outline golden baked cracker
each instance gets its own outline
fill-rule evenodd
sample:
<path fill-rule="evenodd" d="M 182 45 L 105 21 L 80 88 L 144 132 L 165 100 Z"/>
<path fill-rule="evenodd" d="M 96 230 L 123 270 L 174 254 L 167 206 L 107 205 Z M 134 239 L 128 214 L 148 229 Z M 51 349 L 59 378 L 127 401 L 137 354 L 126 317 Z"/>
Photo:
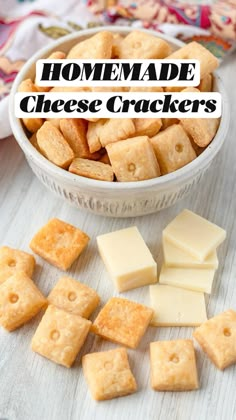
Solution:
<path fill-rule="evenodd" d="M 87 159 L 75 158 L 72 162 L 69 168 L 69 172 L 85 177 L 98 180 L 112 182 L 114 177 L 114 174 L 112 168 L 109 164 L 106 164 L 101 162 L 89 160 Z"/>
<path fill-rule="evenodd" d="M 166 86 L 164 89 L 165 92 L 171 92 L 169 93 L 176 92 L 180 92 L 185 88 L 181 86 L 176 87 L 178 86 Z"/>
<path fill-rule="evenodd" d="M 48 297 L 48 302 L 53 305 L 64 310 L 80 316 L 84 318 L 89 318 L 92 313 L 96 308 L 100 302 L 100 298 L 96 291 L 88 286 L 72 278 L 68 277 L 61 277 L 54 288 L 51 291 Z"/>
<path fill-rule="evenodd" d="M 150 345 L 151 380 L 151 385 L 154 390 L 159 391 L 186 391 L 198 389 L 198 378 L 194 348 L 192 340 L 180 339 L 176 340 L 151 342 Z"/>
<path fill-rule="evenodd" d="M 223 370 L 229 366 L 236 363 L 236 311 L 232 310 L 228 310 L 210 319 L 197 328 L 195 330 L 193 334 L 194 337 L 213 363 L 221 370 Z"/>
<path fill-rule="evenodd" d="M 94 150 L 94 143 L 97 150 L 99 144 L 103 147 L 111 143 L 127 139 L 135 134 L 135 126 L 133 120 L 129 118 L 117 118 L 119 119 L 114 119 L 100 120 L 95 123 L 89 123 L 87 135 L 88 144 L 89 144 L 90 151 Z"/>
<path fill-rule="evenodd" d="M 99 138 L 102 145 L 104 147 L 109 144 L 112 143 L 122 140 L 126 139 L 135 134 L 135 126 L 132 119 L 127 118 L 123 118 L 121 119 L 111 119 L 107 120 L 103 126 L 102 126 L 99 134 Z"/>
<path fill-rule="evenodd" d="M 118 58 L 119 56 L 119 51 L 118 49 L 120 44 L 124 38 L 118 33 L 112 33 L 113 38 L 112 43 L 112 53 L 111 57 L 114 58 Z"/>
<path fill-rule="evenodd" d="M 162 126 L 162 120 L 159 118 L 135 118 L 133 120 L 135 127 L 135 137 L 140 136 L 145 136 L 152 137 L 156 135 L 160 130 Z"/>
<path fill-rule="evenodd" d="M 137 390 L 137 385 L 134 377 L 131 371 L 129 364 L 127 352 L 125 348 L 116 348 L 108 351 L 86 354 L 82 359 L 83 372 L 87 382 L 93 398 L 98 401 L 111 399 L 127 395 L 133 393 Z"/>
<path fill-rule="evenodd" d="M 108 301 L 99 313 L 92 326 L 91 331 L 107 340 L 132 348 L 136 348 L 144 334 L 153 316 L 153 310 L 141 304 L 122 298 L 112 297 Z"/>
<path fill-rule="evenodd" d="M 140 137 L 134 137 L 126 140 L 113 143 L 107 145 L 106 149 L 114 172 L 118 181 L 124 182 L 133 181 L 137 181 L 154 178 L 160 176 L 160 169 L 153 149 L 149 141 L 147 136 L 142 136 Z"/>
<path fill-rule="evenodd" d="M 60 130 L 60 118 L 46 118 L 46 121 L 50 122 L 52 124 L 59 130 Z"/>
<path fill-rule="evenodd" d="M 87 39 L 76 44 L 69 52 L 66 59 L 86 58 L 101 59 L 107 59 L 111 58 L 112 52 L 113 36 L 111 32 L 105 31 L 100 31 L 95 35 Z"/>
<path fill-rule="evenodd" d="M 98 153 L 91 154 L 88 145 L 86 136 L 87 130 L 87 121 L 77 118 L 76 119 L 70 118 L 60 119 L 60 129 L 64 137 L 73 151 L 76 158 L 77 157 L 92 159 L 100 159 L 100 154 Z"/>
<path fill-rule="evenodd" d="M 170 55 L 169 54 L 168 59 L 196 59 L 200 61 L 200 78 L 202 79 L 209 73 L 211 73 L 218 67 L 219 63 L 218 59 L 207 49 L 202 45 L 194 41 L 187 44 Z"/>
<path fill-rule="evenodd" d="M 91 91 L 91 89 L 90 87 L 86 87 L 82 86 L 81 87 L 75 86 L 57 86 L 50 89 L 50 92 L 76 92 L 87 92 Z"/>
<path fill-rule="evenodd" d="M 41 153 L 41 151 L 38 144 L 37 139 L 37 137 L 36 133 L 37 132 L 33 133 L 29 139 L 29 140 L 33 147 L 35 147 L 37 151 Z"/>
<path fill-rule="evenodd" d="M 96 92 L 123 92 L 127 91 L 127 88 L 126 87 L 114 86 L 104 86 L 100 87 L 93 87 L 92 86 L 91 91 Z"/>
<path fill-rule="evenodd" d="M 132 92 L 162 92 L 165 90 L 161 87 L 157 86 L 152 86 L 148 87 L 148 86 L 143 87 L 145 86 L 140 87 L 136 86 L 137 87 L 130 87 L 129 91 Z"/>
<path fill-rule="evenodd" d="M 117 46 L 117 52 L 119 58 L 130 59 L 159 59 L 167 57 L 171 52 L 171 47 L 167 42 L 162 39 L 146 33 L 141 31 L 136 31 L 134 30 L 124 38 Z"/>
<path fill-rule="evenodd" d="M 90 153 L 87 141 L 87 132 L 88 124 L 86 120 L 77 118 L 68 118 L 60 120 L 60 129 L 64 137 L 72 149 L 76 157 L 85 158 L 85 159 L 98 160 L 101 156 L 100 152 Z"/>
<path fill-rule="evenodd" d="M 99 151 L 102 147 L 100 140 L 100 131 L 103 126 L 107 120 L 105 119 L 100 119 L 97 121 L 91 121 L 91 119 L 90 118 L 88 125 L 87 136 L 87 140 L 90 152 L 93 153 Z"/>
<path fill-rule="evenodd" d="M 25 272 L 21 271 L 17 271 L 0 286 L 0 325 L 9 331 L 12 331 L 26 323 L 36 315 L 41 309 L 47 305 L 47 301 L 46 299 Z"/>
<path fill-rule="evenodd" d="M 74 153 L 68 143 L 65 139 L 60 131 L 50 122 L 46 121 L 38 131 L 37 134 L 37 141 L 41 151 L 47 159 L 56 165 L 62 168 L 68 168 L 74 157 Z"/>
<path fill-rule="evenodd" d="M 62 365 L 68 368 L 73 364 L 78 353 L 83 345 L 90 330 L 91 322 L 79 316 L 72 313 L 69 313 L 52 305 L 49 305 L 33 337 L 31 344 L 31 349 L 35 352 L 58 364 Z"/>
<path fill-rule="evenodd" d="M 95 122 L 99 121 L 100 118 L 89 118 L 85 117 L 87 118 L 84 117 L 84 118 L 86 121 Z"/>
<path fill-rule="evenodd" d="M 180 121 L 184 129 L 191 138 L 196 145 L 202 148 L 207 146 L 213 139 L 218 129 L 220 121 L 220 118 L 181 118 Z"/>
<path fill-rule="evenodd" d="M 155 136 L 149 139 L 152 145 L 161 170 L 161 174 L 166 174 L 174 171 L 184 166 L 196 158 L 196 154 L 191 144 L 191 142 L 181 125 L 177 124 L 174 124 L 159 133 Z"/>
<path fill-rule="evenodd" d="M 212 91 L 213 79 L 213 75 L 211 74 L 207 74 L 200 82 L 198 89 L 202 92 L 210 92 Z"/>
<path fill-rule="evenodd" d="M 43 125 L 43 121 L 45 121 L 41 118 L 23 118 L 22 120 L 24 125 L 30 133 L 34 133 Z M 37 88 L 31 79 L 24 79 L 20 84 L 18 88 L 18 92 L 38 92 Z"/>
<path fill-rule="evenodd" d="M 178 124 L 179 122 L 179 120 L 175 118 L 162 118 L 162 125 L 161 129 L 162 131 L 169 127 L 170 126 L 174 124 Z"/>
<path fill-rule="evenodd" d="M 65 59 L 66 55 L 64 52 L 60 51 L 56 51 L 52 53 L 45 59 Z M 48 92 L 51 88 L 52 87 L 46 86 L 38 86 L 35 82 L 35 85 L 37 89 L 38 92 Z"/>
<path fill-rule="evenodd" d="M 89 241 L 88 235 L 77 228 L 59 219 L 52 219 L 38 231 L 31 241 L 30 244 L 30 248 L 37 254 L 46 260 L 51 264 L 63 270 L 67 270 L 83 251 Z"/>
<path fill-rule="evenodd" d="M 35 258 L 30 254 L 20 250 L 11 248 L 3 245 L 0 249 L 0 285 L 11 276 L 18 271 L 22 271 L 30 277 L 32 276 L 35 266 Z"/>

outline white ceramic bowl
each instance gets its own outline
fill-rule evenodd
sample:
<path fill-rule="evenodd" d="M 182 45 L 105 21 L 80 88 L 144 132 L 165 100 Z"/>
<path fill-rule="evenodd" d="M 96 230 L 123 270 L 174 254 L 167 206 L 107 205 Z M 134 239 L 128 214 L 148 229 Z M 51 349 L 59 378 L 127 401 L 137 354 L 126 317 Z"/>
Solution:
<path fill-rule="evenodd" d="M 172 205 L 184 197 L 197 186 L 219 151 L 225 139 L 229 122 L 229 109 L 228 100 L 220 78 L 215 73 L 215 85 L 214 89 L 222 94 L 223 104 L 223 111 L 220 126 L 214 139 L 204 152 L 193 161 L 184 167 L 174 172 L 164 176 L 146 181 L 113 183 L 89 179 L 72 174 L 54 165 L 41 155 L 31 144 L 27 138 L 20 120 L 14 116 L 14 96 L 21 81 L 27 78 L 33 78 L 35 74 L 35 62 L 40 58 L 46 57 L 53 51 L 58 49 L 67 52 L 74 44 L 91 36 L 101 30 L 107 30 L 125 35 L 133 30 L 127 27 L 104 27 L 86 30 L 63 37 L 37 52 L 23 67 L 16 78 L 10 96 L 10 120 L 13 133 L 17 141 L 24 152 L 27 160 L 34 173 L 47 188 L 77 207 L 100 215 L 116 217 L 131 217 L 153 213 Z M 153 31 L 146 32 L 166 40 L 176 49 L 184 44 L 180 41 Z"/>

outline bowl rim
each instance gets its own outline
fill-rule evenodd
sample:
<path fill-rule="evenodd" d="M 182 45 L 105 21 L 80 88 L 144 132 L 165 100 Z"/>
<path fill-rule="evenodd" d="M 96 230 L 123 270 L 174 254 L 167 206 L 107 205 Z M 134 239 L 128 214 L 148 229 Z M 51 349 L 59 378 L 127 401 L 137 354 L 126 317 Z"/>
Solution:
<path fill-rule="evenodd" d="M 179 169 L 163 176 L 141 181 L 121 182 L 116 182 L 102 181 L 88 178 L 73 174 L 55 165 L 38 152 L 30 142 L 25 133 L 20 119 L 15 116 L 14 111 L 14 97 L 17 90 L 18 86 L 36 60 L 63 44 L 69 41 L 93 35 L 100 31 L 109 31 L 115 33 L 127 34 L 136 29 L 161 38 L 179 47 L 184 46 L 183 42 L 172 37 L 153 30 L 149 30 L 141 28 L 136 28 L 125 26 L 99 26 L 89 29 L 87 29 L 64 36 L 55 41 L 49 43 L 47 46 L 40 49 L 25 63 L 16 77 L 12 86 L 9 99 L 9 117 L 12 130 L 14 136 L 19 145 L 26 155 L 47 173 L 58 178 L 63 182 L 67 182 L 76 187 L 88 187 L 102 190 L 125 191 L 132 189 L 136 191 L 140 189 L 149 189 L 156 187 L 164 188 L 171 184 L 173 185 L 179 182 L 180 179 L 186 179 L 190 178 L 211 162 L 220 149 L 225 139 L 229 124 L 230 117 L 228 96 L 227 95 L 221 79 L 217 72 L 213 72 L 218 85 L 218 90 L 222 96 L 222 114 L 220 124 L 217 132 L 213 140 L 203 153 L 191 162 Z"/>

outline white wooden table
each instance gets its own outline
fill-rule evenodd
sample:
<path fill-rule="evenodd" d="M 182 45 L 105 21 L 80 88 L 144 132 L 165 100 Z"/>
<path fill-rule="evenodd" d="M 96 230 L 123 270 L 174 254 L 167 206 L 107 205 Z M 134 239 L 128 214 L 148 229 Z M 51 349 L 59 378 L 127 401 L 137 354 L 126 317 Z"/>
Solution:
<path fill-rule="evenodd" d="M 69 369 L 58 366 L 34 353 L 30 349 L 30 342 L 41 316 L 39 316 L 12 334 L 0 330 L 0 418 L 11 420 L 84 420 L 91 419 L 108 420 L 143 419 L 184 420 L 197 419 L 232 420 L 236 418 L 236 365 L 222 372 L 218 371 L 198 348 L 197 354 L 200 388 L 197 392 L 169 393 L 157 393 L 151 390 L 149 383 L 149 342 L 161 339 L 190 338 L 192 333 L 192 328 L 149 328 L 138 349 L 129 353 L 131 366 L 138 383 L 139 391 L 134 395 L 110 401 L 97 403 L 92 400 L 83 376 L 80 362 L 81 354 L 113 348 L 115 345 L 90 335 L 73 368 Z M 229 308 L 236 308 L 236 142 L 236 57 L 234 53 L 220 69 L 231 100 L 231 124 L 225 145 L 199 189 L 186 199 L 169 209 L 153 215 L 134 219 L 108 219 L 81 212 L 58 199 L 45 189 L 33 175 L 24 158 L 23 154 L 14 139 L 10 138 L 0 141 L 0 243 L 28 251 L 28 244 L 34 233 L 51 217 L 57 217 L 76 225 L 86 231 L 92 239 L 87 249 L 71 269 L 70 274 L 98 290 L 103 302 L 115 294 L 113 286 L 98 255 L 95 238 L 99 234 L 134 225 L 138 226 L 157 261 L 161 263 L 160 243 L 162 230 L 173 217 L 184 208 L 189 208 L 225 228 L 228 236 L 219 253 L 220 263 L 213 289 L 207 308 L 209 317 Z M 34 278 L 35 282 L 46 295 L 63 273 L 37 257 L 38 264 Z M 148 287 L 124 293 L 125 297 L 148 304 Z"/>

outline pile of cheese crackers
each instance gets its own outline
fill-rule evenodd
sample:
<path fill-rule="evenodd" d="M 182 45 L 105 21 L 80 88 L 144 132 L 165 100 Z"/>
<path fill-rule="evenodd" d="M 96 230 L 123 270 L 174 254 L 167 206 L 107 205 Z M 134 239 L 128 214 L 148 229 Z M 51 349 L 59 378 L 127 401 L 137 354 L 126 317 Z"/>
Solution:
<path fill-rule="evenodd" d="M 219 124 L 219 119 L 211 118 L 133 118 L 104 119 L 58 118 L 45 119 L 39 118 L 23 118 L 23 124 L 28 134 L 29 140 L 38 151 L 51 162 L 59 167 L 77 175 L 101 181 L 110 181 L 125 182 L 146 180 L 162 176 L 183 167 L 192 161 L 205 150 L 216 134 Z M 205 48 L 194 41 L 172 53 L 171 46 L 162 39 L 143 32 L 134 30 L 124 38 L 119 34 L 106 31 L 101 31 L 92 37 L 78 43 L 66 54 L 61 51 L 54 52 L 47 58 L 54 59 L 84 59 L 88 58 L 99 59 L 198 59 L 200 63 L 200 85 L 196 88 L 172 87 L 133 87 L 129 88 L 111 87 L 40 87 L 31 79 L 24 80 L 19 87 L 19 92 L 79 92 L 88 91 L 97 92 L 101 91 L 170 92 L 212 92 L 213 78 L 212 73 L 218 65 L 218 60 Z"/>

